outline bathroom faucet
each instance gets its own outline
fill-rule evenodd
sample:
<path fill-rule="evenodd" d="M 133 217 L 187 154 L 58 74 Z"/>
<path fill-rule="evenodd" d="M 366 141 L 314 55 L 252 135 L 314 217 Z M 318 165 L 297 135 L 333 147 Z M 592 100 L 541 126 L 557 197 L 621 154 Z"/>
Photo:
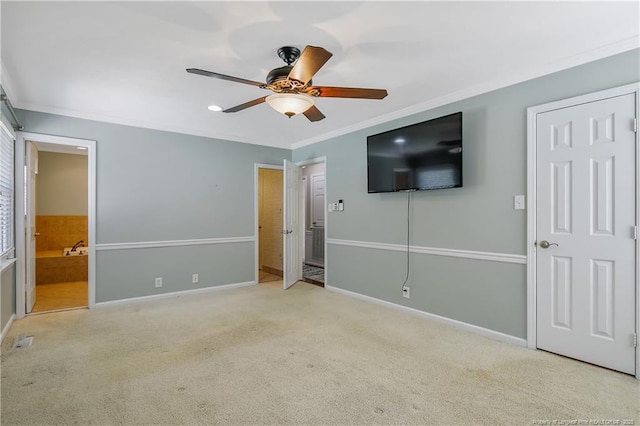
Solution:
<path fill-rule="evenodd" d="M 70 251 L 75 252 L 78 247 L 84 247 L 84 242 L 85 241 L 81 240 L 74 244 Z"/>

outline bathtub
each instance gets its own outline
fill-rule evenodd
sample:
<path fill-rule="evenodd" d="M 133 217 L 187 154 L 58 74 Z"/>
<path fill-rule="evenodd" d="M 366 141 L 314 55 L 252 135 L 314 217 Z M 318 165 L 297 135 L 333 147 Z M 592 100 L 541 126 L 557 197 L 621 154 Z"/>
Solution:
<path fill-rule="evenodd" d="M 65 255 L 65 250 L 53 250 L 36 252 L 36 284 L 45 284 L 67 282 L 84 281 L 88 281 L 88 257 L 86 247 L 83 247 L 83 254 L 71 255 Z"/>

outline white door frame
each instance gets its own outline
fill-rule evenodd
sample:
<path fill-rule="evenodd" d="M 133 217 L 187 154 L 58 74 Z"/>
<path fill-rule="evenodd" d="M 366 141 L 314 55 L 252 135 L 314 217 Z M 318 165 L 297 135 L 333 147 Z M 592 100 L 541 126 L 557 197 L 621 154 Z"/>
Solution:
<path fill-rule="evenodd" d="M 25 290 L 26 292 L 25 259 L 26 238 L 25 231 L 25 188 L 24 183 L 25 141 L 30 141 L 69 146 L 81 146 L 87 148 L 88 166 L 88 237 L 89 241 L 88 252 L 88 308 L 95 308 L 96 284 L 96 156 L 96 141 L 25 132 L 17 132 L 15 151 L 15 198 L 16 230 L 15 234 L 16 240 L 16 319 L 24 318 L 26 309 Z"/>
<path fill-rule="evenodd" d="M 255 272 L 254 279 L 256 284 L 259 283 L 259 234 L 258 230 L 259 222 L 259 169 L 266 169 L 283 170 L 283 165 L 277 165 L 258 163 L 254 163 L 254 226 L 255 244 L 254 248 L 255 268 Z"/>
<path fill-rule="evenodd" d="M 640 84 L 635 83 L 623 86 L 536 106 L 527 109 L 527 194 L 528 201 L 527 216 L 527 346 L 532 349 L 537 349 L 536 304 L 536 240 L 537 203 L 536 194 L 537 164 L 536 160 L 537 146 L 536 121 L 537 115 L 541 113 L 627 94 L 636 94 L 636 118 L 640 109 Z M 636 333 L 640 332 L 640 240 L 636 239 Z M 636 130 L 636 227 L 640 222 L 640 150 L 638 132 Z M 636 378 L 640 380 L 640 351 L 636 346 Z"/>
<path fill-rule="evenodd" d="M 313 164 L 324 163 L 325 183 L 325 206 L 328 202 L 329 198 L 328 185 L 327 186 L 328 178 L 328 170 L 327 157 L 323 156 L 307 160 L 296 162 L 295 165 L 300 166 L 305 166 Z M 324 229 L 325 233 L 324 250 L 325 255 L 324 262 L 324 288 L 327 288 L 328 284 L 328 256 L 327 245 L 329 225 L 329 215 L 325 211 Z M 301 234 L 304 238 L 306 223 L 304 215 L 299 221 L 301 225 Z M 300 214 L 304 214 L 303 210 Z"/>
<path fill-rule="evenodd" d="M 25 307 L 25 313 L 32 313 L 37 297 L 36 290 L 36 241 L 37 237 L 36 228 L 36 216 L 37 207 L 36 203 L 37 191 L 38 157 L 39 152 L 35 142 L 25 141 L 25 161 L 26 175 L 25 182 L 26 186 L 25 193 L 25 254 L 25 296 L 26 300 Z"/>
<path fill-rule="evenodd" d="M 259 187 L 258 174 L 258 169 L 262 168 L 271 169 L 283 170 L 283 166 L 259 163 L 254 163 L 254 225 L 255 245 L 254 249 L 255 267 L 255 282 L 259 283 L 259 262 L 258 255 L 259 243 L 258 226 L 259 208 L 258 191 Z M 327 180 L 327 158 L 325 156 L 294 163 L 297 166 L 304 166 L 319 163 L 324 163 L 325 167 L 325 205 L 328 199 Z M 325 272 L 325 287 L 327 286 L 328 278 L 327 243 L 328 225 L 329 220 L 328 213 L 325 217 L 325 244 L 324 242 L 325 256 L 324 264 Z M 300 235 L 304 235 L 304 230 L 305 226 L 304 217 L 299 221 L 303 233 Z M 301 215 L 305 213 L 301 209 Z"/>

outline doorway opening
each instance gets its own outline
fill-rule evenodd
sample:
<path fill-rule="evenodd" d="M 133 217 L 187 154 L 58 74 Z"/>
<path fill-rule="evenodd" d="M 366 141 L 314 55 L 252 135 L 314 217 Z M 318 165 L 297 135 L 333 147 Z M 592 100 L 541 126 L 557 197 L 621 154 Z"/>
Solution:
<path fill-rule="evenodd" d="M 19 132 L 16 147 L 16 180 L 16 229 L 24 230 L 16 233 L 16 248 L 18 255 L 16 273 L 16 316 L 20 318 L 30 314 L 91 307 L 95 305 L 95 158 L 95 141 Z"/>
<path fill-rule="evenodd" d="M 257 245 L 258 283 L 263 284 L 269 283 L 279 288 L 282 286 L 283 270 L 282 226 L 283 218 L 283 171 L 281 166 L 257 165 Z"/>
<path fill-rule="evenodd" d="M 34 292 L 31 296 L 32 308 L 27 304 L 27 313 L 40 313 L 88 306 L 88 161 L 87 150 L 53 144 L 27 141 L 27 156 L 31 163 L 26 165 L 27 204 L 32 223 L 35 223 L 35 257 Z"/>
<path fill-rule="evenodd" d="M 327 263 L 325 258 L 326 248 L 325 232 L 328 228 L 328 219 L 324 213 L 326 194 L 326 158 L 322 157 L 294 164 L 285 159 L 282 166 L 277 166 L 260 164 L 255 164 L 255 227 L 256 231 L 255 260 L 256 282 L 270 284 L 287 289 L 299 281 L 305 281 L 324 287 L 326 282 Z M 267 183 L 271 175 L 278 176 L 271 183 Z M 269 255 L 275 263 L 269 265 Z M 265 274 L 278 276 L 278 280 Z M 267 170 L 277 170 L 277 175 Z M 307 278 L 303 273 L 306 269 Z"/>
<path fill-rule="evenodd" d="M 324 287 L 325 265 L 325 214 L 326 209 L 325 186 L 325 166 L 324 162 L 302 165 L 302 186 L 304 235 L 303 244 L 302 280 L 309 283 Z"/>

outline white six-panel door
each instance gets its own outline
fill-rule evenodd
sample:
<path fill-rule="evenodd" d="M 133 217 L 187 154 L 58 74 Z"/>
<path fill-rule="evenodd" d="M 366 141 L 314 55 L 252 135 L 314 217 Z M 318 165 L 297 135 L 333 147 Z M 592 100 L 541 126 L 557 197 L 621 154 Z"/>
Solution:
<path fill-rule="evenodd" d="M 635 331 L 635 224 L 636 186 L 634 121 L 636 101 L 634 93 L 541 113 L 536 116 L 537 210 L 536 261 L 536 312 L 537 346 L 542 349 L 631 374 L 635 374 L 635 352 L 633 338 Z"/>

